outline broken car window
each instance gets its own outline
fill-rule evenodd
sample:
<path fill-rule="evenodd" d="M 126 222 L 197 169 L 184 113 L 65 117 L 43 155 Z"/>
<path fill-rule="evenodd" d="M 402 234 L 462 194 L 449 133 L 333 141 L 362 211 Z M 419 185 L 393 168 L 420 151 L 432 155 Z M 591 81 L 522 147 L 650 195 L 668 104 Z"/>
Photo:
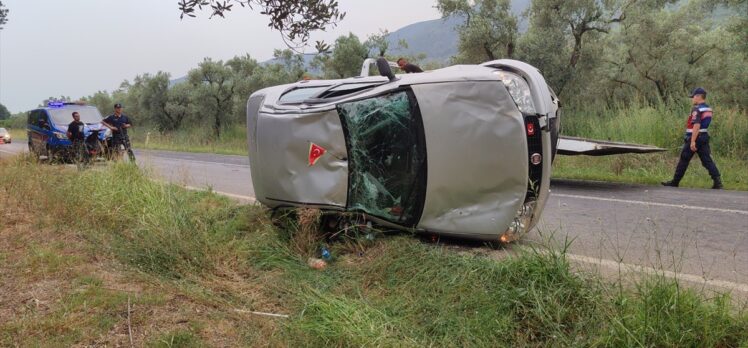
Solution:
<path fill-rule="evenodd" d="M 297 103 L 301 102 L 322 91 L 330 87 L 328 86 L 319 86 L 317 87 L 310 87 L 296 88 L 292 90 L 287 92 L 280 97 L 279 102 L 284 103 Z"/>
<path fill-rule="evenodd" d="M 423 129 L 415 98 L 406 91 L 402 91 L 387 95 L 338 105 L 338 110 L 345 128 L 349 154 L 349 179 L 348 204 L 350 209 L 359 210 L 384 219 L 403 224 L 416 223 L 422 208 L 426 185 L 425 171 L 426 157 Z"/>

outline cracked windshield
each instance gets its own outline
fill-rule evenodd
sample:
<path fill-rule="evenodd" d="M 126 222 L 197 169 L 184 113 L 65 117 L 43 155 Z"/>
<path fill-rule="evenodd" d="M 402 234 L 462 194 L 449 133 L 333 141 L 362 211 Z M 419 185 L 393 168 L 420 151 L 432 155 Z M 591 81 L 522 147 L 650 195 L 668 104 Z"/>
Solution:
<path fill-rule="evenodd" d="M 347 130 L 350 170 L 349 207 L 395 222 L 408 222 L 415 218 L 417 206 L 422 205 L 418 198 L 422 196 L 425 186 L 425 174 L 422 170 L 425 166 L 425 150 L 419 139 L 420 122 L 406 91 L 339 105 L 338 109 Z"/>

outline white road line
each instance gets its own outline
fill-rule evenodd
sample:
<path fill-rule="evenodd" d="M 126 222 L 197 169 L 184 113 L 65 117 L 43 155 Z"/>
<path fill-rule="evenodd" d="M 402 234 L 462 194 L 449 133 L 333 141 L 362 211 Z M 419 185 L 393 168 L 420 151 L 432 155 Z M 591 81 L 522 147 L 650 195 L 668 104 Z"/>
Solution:
<path fill-rule="evenodd" d="M 706 207 L 682 205 L 663 203 L 630 200 L 626 200 L 609 198 L 604 198 L 588 196 L 574 195 L 552 193 L 550 197 L 559 197 L 583 199 L 603 201 L 622 203 L 645 205 L 646 206 L 656 206 L 695 210 L 704 211 L 710 211 L 726 213 L 733 213 L 737 214 L 748 215 L 748 211 L 731 209 L 725 209 Z"/>
<path fill-rule="evenodd" d="M 724 288 L 748 293 L 748 284 L 738 283 L 713 279 L 707 279 L 701 276 L 690 274 L 680 273 L 664 270 L 659 270 L 654 268 L 630 264 L 616 262 L 611 260 L 595 258 L 581 255 L 570 254 L 566 254 L 567 258 L 574 261 L 597 265 L 616 270 L 620 269 L 629 272 L 635 272 L 653 275 L 663 275 L 670 278 L 716 287 Z"/>
<path fill-rule="evenodd" d="M 13 152 L 5 150 L 0 150 L 0 152 L 1 152 L 13 155 L 19 154 L 17 152 Z"/>
<path fill-rule="evenodd" d="M 143 154 L 145 159 L 156 157 L 162 160 L 172 161 L 177 162 L 187 162 L 203 164 L 210 164 L 227 166 L 234 167 L 249 168 L 249 165 L 241 165 L 228 163 L 208 161 L 193 160 L 187 159 L 180 159 L 153 155 Z"/>

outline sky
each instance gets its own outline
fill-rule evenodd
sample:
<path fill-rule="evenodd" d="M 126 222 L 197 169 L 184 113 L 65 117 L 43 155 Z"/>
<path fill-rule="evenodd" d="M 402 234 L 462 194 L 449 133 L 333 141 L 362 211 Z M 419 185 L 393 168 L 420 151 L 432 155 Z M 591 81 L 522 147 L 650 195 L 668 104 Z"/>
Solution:
<path fill-rule="evenodd" d="M 74 99 L 93 94 L 100 90 L 113 91 L 124 81 L 144 73 L 169 72 L 174 79 L 183 76 L 206 57 L 224 61 L 236 56 L 249 54 L 260 62 L 272 58 L 273 50 L 286 47 L 279 33 L 268 28 L 268 18 L 258 12 L 237 6 L 223 18 L 208 19 L 209 11 L 199 12 L 197 18 L 180 19 L 176 0 L 2 0 L 9 11 L 8 22 L 0 32 L 0 102 L 13 113 L 28 111 L 50 96 L 68 96 Z M 339 36 L 352 32 L 362 40 L 382 29 L 394 31 L 412 23 L 439 18 L 439 13 L 434 7 L 436 0 L 339 0 L 340 9 L 348 14 L 337 27 L 313 34 L 310 41 L 323 40 L 330 44 Z M 312 46 L 305 51 L 314 52 Z"/>

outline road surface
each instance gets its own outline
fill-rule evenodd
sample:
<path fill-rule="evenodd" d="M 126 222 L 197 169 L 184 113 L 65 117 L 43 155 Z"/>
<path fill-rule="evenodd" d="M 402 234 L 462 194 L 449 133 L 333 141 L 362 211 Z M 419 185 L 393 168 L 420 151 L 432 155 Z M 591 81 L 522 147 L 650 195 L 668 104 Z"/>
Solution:
<path fill-rule="evenodd" d="M 629 270 L 664 273 L 719 291 L 727 289 L 748 297 L 748 193 L 735 191 L 692 189 L 577 181 L 553 180 L 551 187 L 552 193 L 539 224 L 525 239 L 536 242 L 550 241 L 554 245 L 561 245 L 570 240 L 569 259 L 578 263 L 589 265 L 602 272 L 616 273 Z M 153 175 L 164 180 L 196 188 L 210 188 L 215 191 L 246 200 L 254 197 L 248 160 L 245 156 L 235 156 L 157 151 L 136 151 L 139 163 L 153 171 Z M 25 150 L 25 144 L 0 144 L 0 158 Z"/>

